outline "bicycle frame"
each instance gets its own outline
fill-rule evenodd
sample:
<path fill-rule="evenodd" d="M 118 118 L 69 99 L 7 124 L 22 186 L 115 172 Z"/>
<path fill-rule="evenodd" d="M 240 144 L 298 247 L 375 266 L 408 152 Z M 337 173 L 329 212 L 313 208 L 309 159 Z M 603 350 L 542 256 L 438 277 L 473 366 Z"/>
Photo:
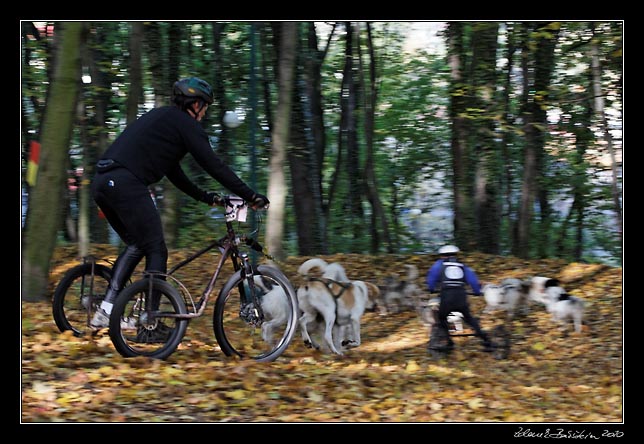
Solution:
<path fill-rule="evenodd" d="M 166 274 L 155 272 L 144 272 L 144 276 L 154 277 L 159 276 L 170 277 L 176 282 L 189 294 L 187 290 L 180 281 L 172 276 L 178 270 L 217 246 L 221 250 L 221 255 L 216 267 L 206 287 L 198 301 L 192 303 L 193 311 L 185 314 L 171 313 L 163 313 L 163 317 L 186 319 L 190 319 L 202 316 L 207 306 L 208 302 L 226 262 L 230 257 L 235 273 L 243 268 L 247 276 L 251 277 L 248 281 L 250 288 L 250 294 L 254 296 L 254 282 L 252 278 L 253 272 L 249 257 L 246 253 L 240 253 L 238 247 L 242 240 L 236 234 L 231 221 L 226 220 L 227 234 L 220 239 L 215 241 L 183 260 L 173 267 Z M 240 285 L 241 306 L 248 302 L 245 289 Z M 246 244 L 253 248 L 258 245 L 253 238 L 245 238 Z M 152 279 L 150 279 L 150 294 L 152 294 Z M 257 304 L 256 310 L 261 311 L 261 307 Z M 153 314 L 155 310 L 150 310 Z M 151 304 L 151 298 L 148 298 Z"/>

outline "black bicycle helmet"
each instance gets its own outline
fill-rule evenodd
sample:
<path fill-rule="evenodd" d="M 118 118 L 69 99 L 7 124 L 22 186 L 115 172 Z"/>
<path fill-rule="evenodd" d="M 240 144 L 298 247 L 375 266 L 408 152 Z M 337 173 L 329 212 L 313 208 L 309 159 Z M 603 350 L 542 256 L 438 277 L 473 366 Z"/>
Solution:
<path fill-rule="evenodd" d="M 174 83 L 173 90 L 173 96 L 184 96 L 190 98 L 197 98 L 202 100 L 209 105 L 213 103 L 214 99 L 214 96 L 212 88 L 206 81 L 196 77 L 192 77 L 188 78 L 182 79 Z"/>

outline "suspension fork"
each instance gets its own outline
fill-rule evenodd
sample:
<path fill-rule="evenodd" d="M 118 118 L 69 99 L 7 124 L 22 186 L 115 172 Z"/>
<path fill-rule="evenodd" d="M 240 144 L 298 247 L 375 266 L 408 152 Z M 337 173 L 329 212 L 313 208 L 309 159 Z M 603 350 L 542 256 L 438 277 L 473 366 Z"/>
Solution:
<path fill-rule="evenodd" d="M 242 277 L 248 284 L 248 293 L 243 283 L 240 286 L 241 297 L 242 306 L 245 306 L 250 303 L 256 304 L 256 300 L 254 276 L 254 272 L 249 257 L 247 253 L 239 253 L 240 264 L 240 268 Z"/>
<path fill-rule="evenodd" d="M 255 275 L 249 255 L 246 253 L 240 253 L 241 265 L 241 271 L 243 279 L 248 283 L 248 292 L 242 282 L 243 289 L 240 288 L 242 304 L 240 314 L 249 322 L 256 325 L 260 325 L 263 321 L 264 317 L 263 311 L 261 305 L 261 301 L 258 297 L 254 279 Z"/>

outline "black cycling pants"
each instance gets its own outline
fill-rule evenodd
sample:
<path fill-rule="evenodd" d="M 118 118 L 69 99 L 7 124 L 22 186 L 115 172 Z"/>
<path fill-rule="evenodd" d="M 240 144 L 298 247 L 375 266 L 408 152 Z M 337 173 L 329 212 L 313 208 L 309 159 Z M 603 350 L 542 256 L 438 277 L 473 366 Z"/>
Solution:
<path fill-rule="evenodd" d="M 127 246 L 116 261 L 113 271 L 113 277 L 110 287 L 111 293 L 118 292 L 125 284 L 138 263 L 144 255 L 146 259 L 145 270 L 166 273 L 168 253 L 163 234 L 161 219 L 150 193 L 148 187 L 126 169 L 122 167 L 118 167 L 105 172 L 98 172 L 92 184 L 92 196 L 112 227 Z M 107 294 L 106 299 L 110 303 L 115 295 Z"/>
<path fill-rule="evenodd" d="M 459 312 L 463 314 L 463 320 L 475 330 L 476 335 L 485 341 L 489 340 L 486 333 L 481 328 L 477 318 L 472 315 L 470 311 L 465 288 L 459 287 L 449 288 L 441 289 L 440 298 L 440 303 L 438 313 L 438 318 L 440 327 L 445 332 L 449 332 L 449 325 L 447 318 L 451 312 Z"/>

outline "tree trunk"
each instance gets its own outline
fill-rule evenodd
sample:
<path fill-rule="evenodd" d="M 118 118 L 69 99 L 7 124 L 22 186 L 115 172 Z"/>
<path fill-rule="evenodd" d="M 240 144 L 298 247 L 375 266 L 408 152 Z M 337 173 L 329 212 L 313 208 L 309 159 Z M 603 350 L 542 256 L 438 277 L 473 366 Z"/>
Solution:
<path fill-rule="evenodd" d="M 522 258 L 530 257 L 530 244 L 533 212 L 533 207 L 536 197 L 540 195 L 541 209 L 541 232 L 536 234 L 540 240 L 535 243 L 540 244 L 544 242 L 547 235 L 549 220 L 549 209 L 545 190 L 540 194 L 538 179 L 543 164 L 547 119 L 546 108 L 551 75 L 554 68 L 554 51 L 557 42 L 558 30 L 555 25 L 547 23 L 536 23 L 534 27 L 534 32 L 525 39 L 523 49 L 523 67 L 524 83 L 524 107 L 523 111 L 524 121 L 525 146 L 521 200 L 517 224 L 517 240 L 514 250 L 515 255 Z M 530 51 L 531 46 L 536 49 Z"/>
<path fill-rule="evenodd" d="M 181 213 L 181 206 L 180 192 L 177 188 L 170 184 L 168 180 L 164 179 L 154 189 L 163 195 L 162 205 L 160 210 L 165 239 L 168 248 L 175 248 L 178 236 L 179 226 L 179 216 Z M 182 24 L 178 22 L 171 22 L 169 29 L 168 47 L 169 49 L 169 72 L 168 70 L 169 81 L 167 87 L 170 91 L 174 82 L 179 79 L 179 68 L 182 58 Z"/>
<path fill-rule="evenodd" d="M 86 167 L 84 174 L 90 182 L 94 178 L 96 160 L 106 151 L 108 144 L 108 130 L 105 125 L 108 118 L 108 106 L 110 101 L 112 77 L 108 70 L 100 67 L 109 65 L 110 56 L 105 48 L 107 37 L 113 32 L 113 23 L 108 26 L 107 24 L 95 25 L 92 33 L 90 33 L 91 45 L 83 45 L 82 49 L 87 51 L 81 56 L 85 59 L 83 65 L 88 66 L 92 81 L 91 95 L 94 109 L 93 119 L 88 122 L 90 126 L 89 131 L 94 137 L 88 137 L 91 143 L 85 147 Z M 105 219 L 100 219 L 98 208 L 93 199 L 89 199 L 89 208 L 90 238 L 99 243 L 107 243 L 109 239 L 109 225 Z"/>
<path fill-rule="evenodd" d="M 56 58 L 56 65 L 51 85 L 42 132 L 42 154 L 37 184 L 32 190 L 27 218 L 35 221 L 28 224 L 23 240 L 22 273 L 22 300 L 33 301 L 48 299 L 48 281 L 50 261 L 55 247 L 57 234 L 61 226 L 61 209 L 62 197 L 61 193 L 65 188 L 66 179 L 65 168 L 74 119 L 76 102 L 79 90 L 80 70 L 80 45 L 84 26 L 82 22 L 67 22 L 57 27 L 60 44 Z"/>
<path fill-rule="evenodd" d="M 348 195 L 346 200 L 350 216 L 349 220 L 352 231 L 353 239 L 359 239 L 363 237 L 364 217 L 362 206 L 362 199 L 363 195 L 362 178 L 359 163 L 360 156 L 357 136 L 358 90 L 356 84 L 354 63 L 355 55 L 354 45 L 358 40 L 356 36 L 357 27 L 352 26 L 351 22 L 345 22 L 346 30 L 345 65 L 343 79 L 344 88 L 342 94 L 342 113 L 344 117 L 345 126 L 340 130 L 345 139 L 347 150 L 346 162 L 348 182 Z"/>
<path fill-rule="evenodd" d="M 307 87 L 309 124 L 313 141 L 313 153 L 310 157 L 310 175 L 309 179 L 312 183 L 312 194 L 317 222 L 316 231 L 318 251 L 325 254 L 329 252 L 327 235 L 328 219 L 328 202 L 326 202 L 322 178 L 326 148 L 326 134 L 324 122 L 323 101 L 321 85 L 322 81 L 322 64 L 327 53 L 336 27 L 335 22 L 329 34 L 324 50 L 318 50 L 318 40 L 314 21 L 308 24 L 308 56 L 305 60 Z"/>
<path fill-rule="evenodd" d="M 295 66 L 297 30 L 298 26 L 297 22 L 282 22 L 279 44 L 278 98 L 272 141 L 270 161 L 268 189 L 268 198 L 272 202 L 267 216 L 266 239 L 268 250 L 278 261 L 284 258 L 283 239 L 285 208 L 285 199 L 288 191 L 286 182 L 285 167 L 292 103 L 294 70 Z"/>
<path fill-rule="evenodd" d="M 221 131 L 218 137 L 218 143 L 216 149 L 217 155 L 226 163 L 230 163 L 231 147 L 231 129 L 226 126 L 223 122 L 224 116 L 229 107 L 225 89 L 224 74 L 226 71 L 224 67 L 224 62 L 223 49 L 221 45 L 221 41 L 226 27 L 226 23 L 218 22 L 214 22 L 212 31 L 213 37 L 213 64 L 214 80 L 213 84 L 214 102 L 217 106 L 216 113 L 218 117 L 217 121 L 220 123 Z"/>
<path fill-rule="evenodd" d="M 504 197 L 505 209 L 500 216 L 507 218 L 507 230 L 505 236 L 501 236 L 506 239 L 506 242 L 511 246 L 513 242 L 515 219 L 515 211 L 513 203 L 513 184 L 514 178 L 512 164 L 511 145 L 513 140 L 514 128 L 514 122 L 510 121 L 511 112 L 510 99 L 510 95 L 512 88 L 512 74 L 514 67 L 514 55 L 516 50 L 515 43 L 516 25 L 507 24 L 507 54 L 506 58 L 508 62 L 504 72 L 505 77 L 504 80 L 502 98 L 503 109 L 501 153 L 502 153 L 502 177 L 504 182 L 502 188 L 502 193 Z"/>
<path fill-rule="evenodd" d="M 593 93 L 595 100 L 594 106 L 596 115 L 600 122 L 603 133 L 604 140 L 610 155 L 611 163 L 612 178 L 611 187 L 613 203 L 613 210 L 615 213 L 615 218 L 621 244 L 623 241 L 623 230 L 621 200 L 621 195 L 618 185 L 618 177 L 616 156 L 612 138 L 604 108 L 604 98 L 601 86 L 601 73 L 602 71 L 599 56 L 599 52 L 596 41 L 594 38 L 591 42 L 591 52 L 592 80 Z"/>
<path fill-rule="evenodd" d="M 465 93 L 467 87 L 463 78 L 464 45 L 463 40 L 463 22 L 450 22 L 448 26 L 448 59 L 451 74 L 450 89 L 450 105 L 449 114 L 452 125 L 451 146 L 453 172 L 454 226 L 454 240 L 462 250 L 467 250 L 475 247 L 474 227 L 472 204 L 468 183 L 467 139 L 467 123 L 465 119 L 467 104 Z"/>
<path fill-rule="evenodd" d="M 474 175 L 475 179 L 474 192 L 477 235 L 477 250 L 490 254 L 498 254 L 500 243 L 500 172 L 498 150 L 496 146 L 496 128 L 497 122 L 495 117 L 497 113 L 495 88 L 496 84 L 496 56 L 498 32 L 498 22 L 483 22 L 475 24 L 472 36 L 473 48 L 473 90 L 471 94 L 472 108 L 477 110 L 474 120 L 477 147 L 476 151 L 478 164 Z"/>
<path fill-rule="evenodd" d="M 90 178 L 88 175 L 88 163 L 95 161 L 95 158 L 91 158 L 90 147 L 92 143 L 89 133 L 89 127 L 87 119 L 87 105 L 84 98 L 78 100 L 78 115 L 79 139 L 83 150 L 82 171 L 76 192 L 78 209 L 77 228 L 78 237 L 77 241 L 78 249 L 78 256 L 82 258 L 88 255 L 90 250 L 90 204 L 91 200 L 90 191 Z M 83 51 L 82 59 L 85 59 L 85 51 Z"/>
<path fill-rule="evenodd" d="M 164 40 L 161 27 L 159 22 L 151 21 L 144 24 L 143 36 L 148 60 L 148 70 L 152 73 L 151 80 L 154 93 L 154 106 L 158 107 L 170 104 L 171 86 L 175 79 L 168 79 L 168 70 L 163 58 L 163 44 Z"/>
<path fill-rule="evenodd" d="M 143 22 L 137 21 L 131 23 L 131 31 L 129 37 L 129 79 L 130 85 L 126 105 L 126 121 L 128 124 L 137 119 L 139 106 L 143 98 L 142 71 L 142 58 Z"/>
<path fill-rule="evenodd" d="M 300 90 L 300 85 L 304 85 L 303 69 L 298 68 L 303 65 L 299 63 L 300 55 L 298 34 L 297 58 L 295 72 L 294 91 L 290 130 L 290 141 L 288 155 L 290 170 L 292 196 L 296 222 L 296 229 L 298 244 L 298 255 L 307 256 L 317 254 L 315 237 L 317 232 L 315 208 L 315 202 L 312 188 L 315 184 L 311 179 L 311 166 L 309 160 L 314 154 L 312 143 L 308 143 L 303 100 L 306 96 L 305 92 Z"/>
<path fill-rule="evenodd" d="M 364 169 L 366 190 L 367 196 L 372 208 L 373 222 L 371 232 L 371 240 L 372 238 L 371 251 L 373 255 L 379 252 L 379 233 L 377 227 L 378 221 L 382 228 L 382 233 L 386 247 L 388 253 L 394 253 L 394 250 L 389 230 L 389 227 L 384 208 L 380 199 L 374 163 L 374 143 L 375 111 L 378 97 L 379 79 L 377 75 L 376 64 L 376 59 L 371 29 L 371 25 L 368 21 L 367 26 L 367 45 L 369 56 L 369 88 L 363 87 L 365 102 L 365 121 L 364 128 L 365 134 L 366 156 Z"/>

